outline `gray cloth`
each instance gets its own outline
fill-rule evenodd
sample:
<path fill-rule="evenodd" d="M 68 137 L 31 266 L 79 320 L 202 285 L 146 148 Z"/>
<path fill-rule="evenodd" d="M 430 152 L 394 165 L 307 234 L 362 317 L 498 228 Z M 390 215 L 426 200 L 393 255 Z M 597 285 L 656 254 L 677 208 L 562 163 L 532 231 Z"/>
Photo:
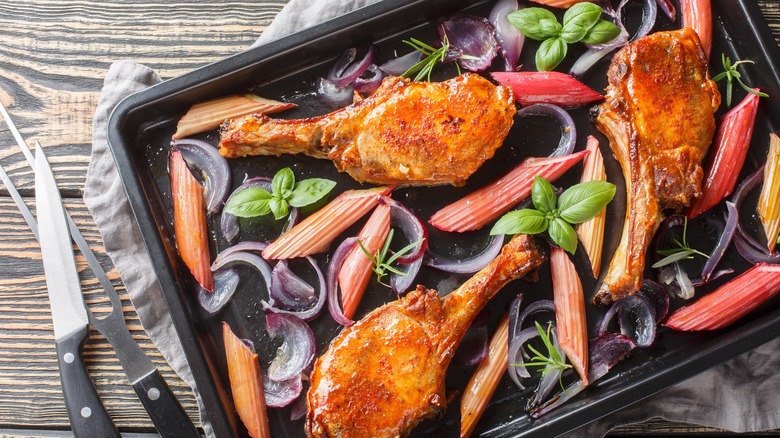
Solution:
<path fill-rule="evenodd" d="M 111 66 L 107 75 L 95 117 L 92 156 L 88 171 L 84 199 L 100 230 L 106 249 L 124 282 L 144 328 L 174 370 L 192 387 L 193 380 L 169 315 L 150 259 L 141 238 L 106 140 L 106 122 L 111 111 L 121 99 L 128 95 L 160 82 L 159 76 L 148 67 L 128 62 L 119 62 Z M 739 432 L 780 428 L 780 341 L 776 340 L 718 366 L 659 394 L 572 433 L 571 436 L 598 436 L 617 425 L 642 421 L 654 417 L 721 428 Z M 255 44 L 262 44 L 371 3 L 377 0 L 329 0 L 325 1 L 291 0 Z M 206 421 L 203 425 L 208 435 L 214 435 Z"/>

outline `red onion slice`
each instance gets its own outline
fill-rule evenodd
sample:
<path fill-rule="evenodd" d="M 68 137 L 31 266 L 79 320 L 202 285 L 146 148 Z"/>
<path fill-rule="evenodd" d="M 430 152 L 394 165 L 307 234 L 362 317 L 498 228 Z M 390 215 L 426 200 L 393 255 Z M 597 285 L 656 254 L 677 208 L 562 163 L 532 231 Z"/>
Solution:
<path fill-rule="evenodd" d="M 402 75 L 422 59 L 422 53 L 416 50 L 399 57 L 394 58 L 378 67 L 381 70 L 387 74 L 393 76 L 400 76 Z"/>
<path fill-rule="evenodd" d="M 238 263 L 245 264 L 256 269 L 262 276 L 267 289 L 271 283 L 271 267 L 264 259 L 257 255 L 248 252 L 238 251 L 222 257 L 219 261 L 215 261 L 212 265 L 212 272 L 216 271 L 224 267 L 231 266 Z"/>
<path fill-rule="evenodd" d="M 413 212 L 409 208 L 397 201 L 389 197 L 380 197 L 379 203 L 389 205 L 391 209 L 391 227 L 400 229 L 409 243 L 420 241 L 420 244 L 410 252 L 396 259 L 399 264 L 407 264 L 415 261 L 423 256 L 428 246 L 428 232 L 422 220 Z"/>
<path fill-rule="evenodd" d="M 268 407 L 284 407 L 289 405 L 295 401 L 301 393 L 303 388 L 301 376 L 299 375 L 289 380 L 280 382 L 273 381 L 268 378 L 267 373 L 263 373 L 263 384 L 265 400 Z"/>
<path fill-rule="evenodd" d="M 657 0 L 657 4 L 660 8 L 667 16 L 670 20 L 674 22 L 676 18 L 676 10 L 674 6 L 670 0 Z"/>
<path fill-rule="evenodd" d="M 356 78 L 353 84 L 354 90 L 361 93 L 371 93 L 379 87 L 385 75 L 383 71 L 378 68 L 375 64 L 371 64 L 365 72 L 360 76 Z"/>
<path fill-rule="evenodd" d="M 309 284 L 302 279 L 291 270 L 286 260 L 280 260 L 272 270 L 271 283 L 269 290 L 269 305 L 290 311 L 300 311 L 309 308 L 315 304 L 317 300 L 314 287 Z"/>
<path fill-rule="evenodd" d="M 462 339 L 453 357 L 453 361 L 464 366 L 474 366 L 484 360 L 488 353 L 488 345 L 489 335 L 487 325 L 487 321 L 490 314 L 489 310 L 483 309 L 474 320 Z"/>
<path fill-rule="evenodd" d="M 433 253 L 430 249 L 426 250 L 426 254 L 423 263 L 427 266 L 450 273 L 457 274 L 472 274 L 477 272 L 489 264 L 494 259 L 498 256 L 503 246 L 504 239 L 504 235 L 493 235 L 484 250 L 475 256 L 461 260 L 452 259 Z"/>
<path fill-rule="evenodd" d="M 196 167 L 204 173 L 205 187 L 204 195 L 206 199 L 206 208 L 211 215 L 220 211 L 224 205 L 228 196 L 231 178 L 231 171 L 226 158 L 222 157 L 216 148 L 207 142 L 188 138 L 175 141 L 172 146 L 180 152 L 187 164 Z"/>
<path fill-rule="evenodd" d="M 643 281 L 642 288 L 635 294 L 618 299 L 605 314 L 600 325 L 599 332 L 600 336 L 608 333 L 609 325 L 614 316 L 618 315 L 619 330 L 623 335 L 629 337 L 638 347 L 648 347 L 654 342 L 657 328 L 657 322 L 668 312 L 668 296 L 665 301 L 661 295 L 663 288 L 655 282 Z M 658 311 L 663 312 L 662 316 L 658 316 Z"/>
<path fill-rule="evenodd" d="M 576 126 L 572 118 L 566 110 L 556 105 L 541 103 L 531 105 L 522 109 L 517 112 L 517 117 L 534 116 L 542 115 L 551 117 L 561 124 L 562 130 L 561 138 L 558 147 L 548 157 L 559 157 L 571 154 L 574 150 L 576 144 L 577 136 Z"/>
<path fill-rule="evenodd" d="M 780 263 L 780 251 L 769 254 L 764 246 L 760 245 L 757 241 L 744 230 L 737 219 L 736 231 L 733 239 L 734 245 L 737 250 L 743 258 L 752 264 L 763 263 Z M 760 184 L 764 179 L 764 166 L 761 166 L 757 171 L 750 175 L 741 182 L 732 196 L 732 201 L 736 209 L 739 209 L 745 196 Z"/>
<path fill-rule="evenodd" d="M 297 421 L 304 418 L 307 411 L 306 396 L 300 397 L 292 404 L 290 414 L 290 421 Z"/>
<path fill-rule="evenodd" d="M 198 297 L 198 301 L 201 307 L 211 315 L 215 314 L 219 311 L 229 302 L 236 290 L 240 279 L 237 270 L 228 268 L 218 270 L 213 274 L 214 288 L 212 293 L 199 286 Z"/>
<path fill-rule="evenodd" d="M 319 315 L 325 304 L 327 297 L 327 284 L 323 274 L 318 264 L 314 258 L 307 256 L 306 258 L 314 270 L 317 276 L 319 286 L 319 290 L 317 294 L 317 301 L 313 306 L 305 310 L 301 310 L 297 311 L 293 310 L 287 310 L 274 307 L 272 304 L 262 300 L 261 304 L 265 310 L 273 313 L 294 315 L 306 321 L 310 321 Z"/>
<path fill-rule="evenodd" d="M 282 314 L 271 314 L 266 316 L 266 330 L 272 339 L 281 337 L 283 341 L 268 369 L 268 379 L 275 382 L 283 382 L 299 376 L 313 360 L 316 353 L 316 346 L 313 332 L 305 322 L 294 315 Z"/>
<path fill-rule="evenodd" d="M 508 21 L 507 15 L 518 10 L 518 4 L 517 0 L 500 0 L 496 2 L 489 15 L 489 20 L 495 29 L 495 36 L 499 46 L 499 51 L 504 61 L 504 71 L 515 71 L 524 44 L 525 38 L 522 32 L 521 32 Z"/>
<path fill-rule="evenodd" d="M 447 40 L 453 50 L 459 53 L 458 62 L 464 68 L 470 71 L 479 72 L 489 68 L 498 51 L 498 43 L 495 37 L 495 28 L 486 18 L 474 16 L 457 16 L 439 24 L 439 33 L 443 40 Z"/>
<path fill-rule="evenodd" d="M 405 275 L 401 275 L 391 272 L 390 275 L 390 284 L 391 288 L 397 295 L 401 295 L 410 290 L 414 281 L 418 274 L 424 260 L 424 256 L 417 259 L 417 260 L 407 264 L 400 264 L 396 267 L 399 271 L 404 272 Z"/>
<path fill-rule="evenodd" d="M 344 326 L 351 326 L 354 322 L 345 317 L 342 309 L 339 303 L 338 290 L 338 274 L 343 264 L 344 260 L 354 246 L 356 245 L 357 237 L 351 237 L 344 240 L 335 251 L 329 263 L 327 271 L 327 293 L 328 309 L 331 315 L 336 322 Z"/>
<path fill-rule="evenodd" d="M 715 269 L 725 253 L 732 240 L 738 224 L 739 215 L 734 202 L 726 201 L 727 210 L 726 217 L 726 224 L 723 232 L 720 236 L 717 244 L 703 268 L 702 273 L 702 280 L 705 284 L 709 281 Z"/>
<path fill-rule="evenodd" d="M 535 327 L 529 327 L 522 330 L 514 337 L 509 340 L 508 355 L 508 371 L 510 378 L 521 391 L 525 389 L 522 380 L 531 376 L 525 366 L 521 365 L 527 356 L 523 347 L 529 340 L 539 336 L 539 330 Z"/>
<path fill-rule="evenodd" d="M 215 259 L 214 264 L 223 262 L 225 258 L 231 255 L 239 252 L 252 251 L 260 253 L 269 245 L 263 242 L 249 241 L 244 241 L 230 247 L 220 252 Z"/>
<path fill-rule="evenodd" d="M 229 243 L 234 241 L 239 232 L 238 218 L 224 210 L 223 209 L 220 220 L 220 229 L 223 236 Z M 236 193 L 249 188 L 260 188 L 270 192 L 272 191 L 270 179 L 265 177 L 255 177 L 247 180 L 235 190 L 231 193 L 226 202 L 229 202 Z"/>
<path fill-rule="evenodd" d="M 351 84 L 366 71 L 373 62 L 375 47 L 370 44 L 364 57 L 357 62 L 353 62 L 356 56 L 356 48 L 350 48 L 337 59 L 327 76 L 328 81 L 337 87 L 342 88 L 346 87 Z"/>
<path fill-rule="evenodd" d="M 323 103 L 331 107 L 336 108 L 344 107 L 352 103 L 354 98 L 354 90 L 352 85 L 350 84 L 344 87 L 338 87 L 330 81 L 321 77 L 315 78 L 315 88 L 318 99 Z"/>
<path fill-rule="evenodd" d="M 532 395 L 528 400 L 526 406 L 526 410 L 532 410 L 544 403 L 547 399 L 552 391 L 557 385 L 563 370 L 548 370 L 542 377 Z M 557 329 L 554 323 L 551 326 L 551 340 L 554 348 L 557 350 L 560 357 L 566 357 L 565 353 L 560 347 L 557 335 Z"/>

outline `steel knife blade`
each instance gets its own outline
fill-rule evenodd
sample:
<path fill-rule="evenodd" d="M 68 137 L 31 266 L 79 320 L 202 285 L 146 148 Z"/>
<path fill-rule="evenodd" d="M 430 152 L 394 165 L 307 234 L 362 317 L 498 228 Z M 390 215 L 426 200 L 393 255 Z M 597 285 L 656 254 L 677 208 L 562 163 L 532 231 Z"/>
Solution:
<path fill-rule="evenodd" d="M 41 148 L 36 151 L 35 166 L 35 193 L 37 209 L 39 238 L 52 315 L 57 353 L 64 396 L 69 418 L 74 434 L 78 437 L 98 436 L 119 437 L 119 433 L 104 408 L 88 374 L 82 357 L 81 348 L 88 336 L 88 318 L 82 295 L 65 213 L 54 177 Z"/>

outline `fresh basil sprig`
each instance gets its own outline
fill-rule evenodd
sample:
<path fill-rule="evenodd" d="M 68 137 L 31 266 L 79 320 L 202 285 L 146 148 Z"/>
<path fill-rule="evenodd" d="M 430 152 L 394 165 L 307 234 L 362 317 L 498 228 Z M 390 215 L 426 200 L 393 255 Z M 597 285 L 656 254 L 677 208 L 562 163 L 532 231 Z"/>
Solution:
<path fill-rule="evenodd" d="M 547 231 L 551 239 L 558 245 L 570 253 L 575 253 L 578 240 L 573 225 L 585 222 L 600 213 L 613 198 L 616 192 L 616 188 L 614 184 L 602 181 L 590 181 L 574 185 L 562 193 L 560 197 L 556 197 L 554 187 L 545 179 L 536 175 L 532 186 L 531 197 L 535 209 L 528 208 L 514 211 L 507 213 L 498 220 L 491 230 L 491 235 L 502 234 L 539 234 Z"/>
<path fill-rule="evenodd" d="M 732 89 L 734 79 L 746 92 L 762 97 L 768 97 L 768 94 L 759 91 L 746 85 L 741 79 L 741 75 L 736 68 L 741 64 L 755 64 L 755 62 L 751 60 L 743 60 L 732 63 L 731 59 L 723 53 L 722 56 L 722 63 L 724 71 L 712 78 L 713 81 L 717 82 L 723 79 L 727 79 L 726 86 L 726 103 L 729 108 L 731 106 L 732 98 Z"/>
<path fill-rule="evenodd" d="M 779 235 L 776 241 L 776 244 L 780 245 L 780 235 Z"/>
<path fill-rule="evenodd" d="M 294 174 L 290 168 L 284 168 L 277 172 L 271 182 L 272 192 L 259 188 L 250 188 L 242 190 L 234 194 L 226 205 L 225 210 L 229 213 L 242 218 L 261 216 L 273 213 L 275 219 L 279 220 L 289 215 L 289 207 L 303 207 L 315 203 L 330 192 L 336 184 L 333 180 L 318 178 L 311 178 L 296 182 Z"/>
<path fill-rule="evenodd" d="M 607 42 L 617 37 L 620 33 L 620 28 L 614 24 L 600 18 L 603 11 L 601 7 L 593 3 L 583 2 L 574 5 L 565 12 L 562 24 L 558 23 L 557 19 L 553 13 L 546 9 L 533 7 L 520 9 L 507 15 L 507 20 L 529 38 L 542 42 L 535 56 L 537 71 L 549 71 L 554 69 L 566 56 L 569 44 L 580 42 L 588 44 L 598 44 Z"/>

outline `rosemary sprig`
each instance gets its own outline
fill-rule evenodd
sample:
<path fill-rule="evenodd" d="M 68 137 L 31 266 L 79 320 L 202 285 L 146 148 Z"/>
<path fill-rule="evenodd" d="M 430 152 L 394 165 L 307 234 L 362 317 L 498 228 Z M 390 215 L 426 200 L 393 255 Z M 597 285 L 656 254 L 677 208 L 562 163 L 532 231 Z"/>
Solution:
<path fill-rule="evenodd" d="M 699 255 L 709 259 L 709 255 L 708 255 L 690 247 L 687 242 L 686 236 L 687 232 L 687 216 L 684 220 L 682 239 L 682 241 L 673 238 L 672 241 L 677 247 L 664 250 L 659 250 L 658 253 L 665 256 L 665 257 L 652 265 L 652 268 L 660 268 L 685 259 L 693 259 L 693 255 Z"/>
<path fill-rule="evenodd" d="M 442 46 L 437 49 L 417 39 L 412 38 L 402 41 L 407 44 L 424 55 L 422 59 L 403 73 L 402 77 L 409 78 L 416 73 L 413 80 L 418 81 L 425 79 L 430 82 L 431 78 L 431 73 L 436 65 L 445 62 L 447 53 L 451 47 L 446 36 L 442 40 Z M 461 73 L 459 65 L 455 64 L 458 69 L 458 74 Z"/>
<path fill-rule="evenodd" d="M 555 347 L 552 341 L 551 336 L 552 323 L 549 321 L 546 332 L 539 323 L 535 322 L 538 331 L 543 344 L 547 350 L 547 355 L 543 354 L 534 348 L 532 345 L 528 344 L 528 349 L 535 355 L 530 358 L 530 362 L 526 362 L 519 364 L 514 364 L 514 366 L 523 366 L 528 367 L 532 366 L 543 367 L 542 372 L 542 378 L 550 372 L 558 370 L 563 371 L 573 366 L 566 362 L 566 356 L 561 353 L 559 349 Z M 562 387 L 562 372 L 559 378 Z"/>
<path fill-rule="evenodd" d="M 744 84 L 741 79 L 741 74 L 737 71 L 737 67 L 741 64 L 755 64 L 755 62 L 751 60 L 746 60 L 738 61 L 732 64 L 732 60 L 723 53 L 722 56 L 722 64 L 725 70 L 711 79 L 716 82 L 717 82 L 725 78 L 727 79 L 726 88 L 726 100 L 727 106 L 731 107 L 733 80 L 736 80 L 739 85 L 747 92 L 761 97 L 769 97 L 766 93 L 761 92 Z"/>
<path fill-rule="evenodd" d="M 389 258 L 390 246 L 394 233 L 394 229 L 391 229 L 381 249 L 374 255 L 370 254 L 363 244 L 358 239 L 357 243 L 366 256 L 370 259 L 373 265 L 372 269 L 377 276 L 378 283 L 389 288 L 392 287 L 383 282 L 383 278 L 388 275 L 388 271 L 400 275 L 404 276 L 409 275 L 391 266 L 397 259 L 410 251 L 422 243 L 424 239 L 413 242 L 396 252 L 391 254 Z"/>

